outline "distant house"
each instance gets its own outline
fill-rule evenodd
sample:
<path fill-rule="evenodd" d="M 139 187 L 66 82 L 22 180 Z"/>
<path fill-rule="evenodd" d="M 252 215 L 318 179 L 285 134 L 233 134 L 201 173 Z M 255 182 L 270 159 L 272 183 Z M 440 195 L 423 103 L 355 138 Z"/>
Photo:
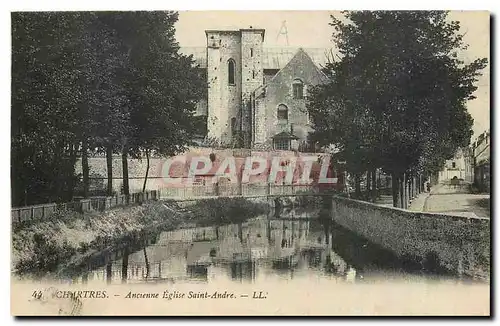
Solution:
<path fill-rule="evenodd" d="M 489 191 L 490 189 L 491 176 L 490 173 L 490 132 L 488 131 L 480 135 L 477 139 L 472 146 L 474 166 L 474 184 L 484 191 Z"/>
<path fill-rule="evenodd" d="M 438 180 L 440 182 L 445 182 L 454 179 L 462 180 L 471 183 L 473 182 L 473 164 L 472 153 L 470 148 L 460 148 L 456 153 L 452 159 L 446 161 L 444 166 L 440 172 L 439 171 Z"/>

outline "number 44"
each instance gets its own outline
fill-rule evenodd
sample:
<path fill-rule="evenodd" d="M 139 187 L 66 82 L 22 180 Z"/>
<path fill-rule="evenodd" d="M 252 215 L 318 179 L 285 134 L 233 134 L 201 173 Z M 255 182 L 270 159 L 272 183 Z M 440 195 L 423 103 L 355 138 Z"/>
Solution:
<path fill-rule="evenodd" d="M 32 297 L 34 297 L 36 299 L 41 299 L 42 295 L 42 291 L 34 291 L 32 295 Z"/>

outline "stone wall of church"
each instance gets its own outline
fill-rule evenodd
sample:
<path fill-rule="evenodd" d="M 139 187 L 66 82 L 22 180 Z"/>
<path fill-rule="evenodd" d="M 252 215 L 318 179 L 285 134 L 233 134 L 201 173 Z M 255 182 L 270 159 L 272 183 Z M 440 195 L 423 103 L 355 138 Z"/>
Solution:
<path fill-rule="evenodd" d="M 208 137 L 215 138 L 225 143 L 229 143 L 232 141 L 231 118 L 238 118 L 238 112 L 241 106 L 241 38 L 238 31 L 207 31 L 207 68 L 208 90 L 208 119 L 207 123 L 209 132 Z M 228 63 L 231 58 L 235 63 L 235 77 L 234 84 L 229 85 L 228 74 Z"/>
<path fill-rule="evenodd" d="M 267 124 L 266 107 L 266 97 L 260 97 L 258 93 L 256 93 L 255 105 L 254 109 L 255 113 L 254 118 L 255 119 L 254 124 L 254 138 L 253 142 L 255 147 L 261 147 L 263 148 L 268 147 L 271 145 L 267 138 L 267 132 L 266 128 Z"/>
<path fill-rule="evenodd" d="M 313 130 L 309 120 L 309 116 L 306 107 L 307 88 L 324 82 L 325 78 L 307 55 L 303 52 L 299 52 L 265 87 L 265 96 L 255 105 L 259 107 L 259 114 L 263 114 L 266 116 L 257 118 L 264 124 L 260 129 L 261 132 L 256 135 L 260 142 L 268 142 L 269 139 L 282 131 L 292 132 L 295 136 L 299 137 L 299 142 L 303 142 L 307 140 L 308 133 Z M 292 84 L 295 79 L 300 79 L 304 85 L 304 99 L 293 99 L 293 89 Z M 280 104 L 285 105 L 288 109 L 288 121 L 279 121 L 277 115 L 277 109 Z M 265 107 L 264 111 L 261 107 Z"/>
<path fill-rule="evenodd" d="M 241 31 L 241 49 L 242 71 L 242 110 L 241 129 L 243 132 L 243 144 L 245 147 L 249 147 L 251 142 L 252 108 L 252 102 L 251 93 L 257 88 L 262 85 L 264 80 L 262 59 L 263 51 L 263 36 L 264 30 L 256 29 L 246 29 Z"/>

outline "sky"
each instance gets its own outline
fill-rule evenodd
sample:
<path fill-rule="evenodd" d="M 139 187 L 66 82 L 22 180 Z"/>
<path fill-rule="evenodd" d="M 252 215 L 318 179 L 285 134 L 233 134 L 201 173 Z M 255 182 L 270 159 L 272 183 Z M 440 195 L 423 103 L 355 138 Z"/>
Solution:
<path fill-rule="evenodd" d="M 333 28 L 327 24 L 331 21 L 330 15 L 340 16 L 339 11 L 179 11 L 179 20 L 176 26 L 176 36 L 180 46 L 205 46 L 206 42 L 204 31 L 208 29 L 236 29 L 253 27 L 266 29 L 264 47 L 282 47 L 287 45 L 285 34 L 279 34 L 285 20 L 286 24 L 289 47 L 322 48 L 328 48 L 335 47 L 331 39 Z M 452 11 L 449 16 L 452 20 L 459 20 L 461 27 L 461 33 L 465 33 L 464 40 L 470 47 L 461 54 L 466 62 L 479 57 L 489 58 L 490 48 L 490 41 L 489 29 L 490 24 L 489 13 L 485 11 Z M 489 65 L 478 83 L 479 87 L 475 94 L 477 99 L 468 102 L 468 109 L 474 120 L 474 138 L 483 132 L 489 129 L 490 121 L 490 90 Z"/>

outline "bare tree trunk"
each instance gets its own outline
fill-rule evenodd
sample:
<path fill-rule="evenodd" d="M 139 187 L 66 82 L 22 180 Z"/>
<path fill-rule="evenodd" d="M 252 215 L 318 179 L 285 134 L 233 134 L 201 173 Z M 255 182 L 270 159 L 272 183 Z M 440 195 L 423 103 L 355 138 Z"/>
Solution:
<path fill-rule="evenodd" d="M 268 241 L 268 244 L 270 244 L 271 240 L 271 219 L 269 218 L 267 218 L 267 226 L 266 231 L 267 231 L 266 233 Z"/>
<path fill-rule="evenodd" d="M 82 276 L 82 284 L 86 284 L 88 283 L 88 279 L 89 273 L 88 275 L 88 270 L 86 270 Z"/>
<path fill-rule="evenodd" d="M 371 187 L 372 189 L 371 180 L 372 180 L 371 177 L 371 172 L 369 169 L 366 174 L 366 193 L 369 194 L 371 193 Z"/>
<path fill-rule="evenodd" d="M 411 178 L 407 178 L 408 192 L 408 202 L 412 200 L 413 199 L 412 188 L 412 178 L 410 177 Z"/>
<path fill-rule="evenodd" d="M 112 263 L 111 256 L 109 253 L 107 257 L 106 272 L 106 276 L 107 284 L 110 284 L 112 279 Z"/>
<path fill-rule="evenodd" d="M 88 141 L 85 136 L 82 142 L 82 162 L 83 184 L 83 195 L 86 199 L 89 195 L 89 185 L 90 187 L 89 178 L 89 172 L 90 170 L 88 160 Z"/>
<path fill-rule="evenodd" d="M 414 199 L 417 195 L 416 190 L 416 178 L 414 175 L 412 178 L 412 195 Z"/>
<path fill-rule="evenodd" d="M 75 179 L 74 174 L 69 175 L 70 179 L 67 185 L 68 186 L 67 193 L 67 200 L 68 202 L 73 200 L 73 198 L 75 187 Z M 77 145 L 73 144 L 71 146 L 70 161 L 72 162 L 76 162 L 77 152 Z"/>
<path fill-rule="evenodd" d="M 238 226 L 238 235 L 240 239 L 240 242 L 243 243 L 243 238 L 242 223 L 239 223 Z"/>
<path fill-rule="evenodd" d="M 404 197 L 403 204 L 402 208 L 406 209 L 408 205 L 408 184 L 407 175 L 406 171 L 403 175 L 403 195 Z"/>
<path fill-rule="evenodd" d="M 330 227 L 329 223 L 327 223 L 324 225 L 325 237 L 325 241 L 326 245 L 329 245 L 330 243 Z"/>
<path fill-rule="evenodd" d="M 107 194 L 108 196 L 112 196 L 113 192 L 113 170 L 112 172 L 113 164 L 113 154 L 112 145 L 108 144 L 106 148 L 106 153 L 107 173 Z"/>
<path fill-rule="evenodd" d="M 123 253 L 122 262 L 122 283 L 127 283 L 128 275 L 128 269 L 129 253 L 129 249 L 127 245 L 124 249 Z"/>
<path fill-rule="evenodd" d="M 376 201 L 378 196 L 377 191 L 377 176 L 376 169 L 373 169 L 371 174 L 372 180 L 372 200 L 374 202 Z"/>
<path fill-rule="evenodd" d="M 397 207 L 401 208 L 404 208 L 404 174 L 398 178 L 399 190 L 399 197 L 400 195 L 399 206 Z"/>
<path fill-rule="evenodd" d="M 399 207 L 401 206 L 400 201 L 401 203 L 400 183 L 399 177 L 394 173 L 393 172 L 391 176 L 392 186 L 393 206 L 395 207 Z"/>
<path fill-rule="evenodd" d="M 149 153 L 150 155 L 149 149 L 146 149 L 146 161 L 147 163 L 146 168 L 146 172 L 144 181 L 142 190 L 143 194 L 146 190 L 146 187 L 147 181 L 150 165 L 150 158 Z"/>
<path fill-rule="evenodd" d="M 355 194 L 357 198 L 359 198 L 361 193 L 361 187 L 360 182 L 361 182 L 359 173 L 355 174 Z"/>
<path fill-rule="evenodd" d="M 407 209 L 409 205 L 411 198 L 411 180 L 412 179 L 408 178 L 408 174 L 406 174 L 406 204 L 405 209 Z"/>
<path fill-rule="evenodd" d="M 129 204 L 130 198 L 129 199 L 130 194 L 129 187 L 128 166 L 128 149 L 127 145 L 124 145 L 122 152 L 122 158 L 123 188 L 123 192 L 126 197 L 126 201 L 128 205 Z"/>
<path fill-rule="evenodd" d="M 282 223 L 282 233 L 281 248 L 283 248 L 287 246 L 287 242 L 285 236 L 286 238 L 285 227 L 285 220 L 283 220 Z"/>
<path fill-rule="evenodd" d="M 145 257 L 146 273 L 146 278 L 148 278 L 150 274 L 150 265 L 148 259 L 146 248 L 146 242 L 145 245 L 143 249 L 144 259 Z"/>

